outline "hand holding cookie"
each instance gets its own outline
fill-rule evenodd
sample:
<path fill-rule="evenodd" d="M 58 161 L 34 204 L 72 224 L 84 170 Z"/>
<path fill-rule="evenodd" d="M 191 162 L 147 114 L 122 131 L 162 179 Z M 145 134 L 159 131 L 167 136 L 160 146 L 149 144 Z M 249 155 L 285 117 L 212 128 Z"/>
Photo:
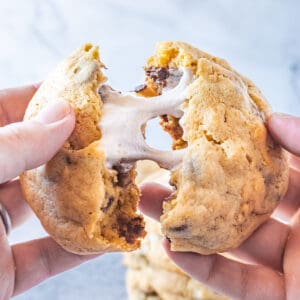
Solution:
<path fill-rule="evenodd" d="M 296 117 L 278 114 L 273 114 L 268 120 L 268 128 L 274 140 L 290 152 L 290 175 L 288 191 L 283 200 L 279 205 L 270 219 L 256 230 L 240 247 L 224 255 L 218 254 L 207 256 L 194 253 L 171 252 L 169 242 L 165 240 L 164 245 L 169 257 L 182 269 L 188 274 L 209 286 L 213 289 L 227 296 L 239 299 L 291 299 L 299 299 L 300 260 L 298 255 L 300 242 L 300 223 L 299 206 L 300 184 L 300 118 Z M 162 213 L 162 204 L 165 198 L 170 195 L 170 191 L 164 187 L 156 184 L 148 184 L 143 186 L 140 207 L 144 213 L 158 220 Z"/>
<path fill-rule="evenodd" d="M 23 198 L 19 181 L 15 177 L 25 170 L 37 167 L 52 158 L 73 130 L 75 121 L 73 110 L 67 102 L 57 101 L 44 109 L 33 120 L 21 122 L 28 103 L 37 89 L 36 85 L 21 88 L 9 89 L 0 91 L 0 142 L 1 146 L 0 173 L 0 216 L 3 220 L 0 224 L 0 268 L 1 272 L 0 283 L 0 299 L 7 299 L 24 291 L 44 280 L 79 264 L 91 258 L 91 256 L 79 256 L 65 251 L 49 237 L 34 240 L 10 246 L 7 236 L 10 230 L 23 223 L 31 213 L 29 207 Z"/>

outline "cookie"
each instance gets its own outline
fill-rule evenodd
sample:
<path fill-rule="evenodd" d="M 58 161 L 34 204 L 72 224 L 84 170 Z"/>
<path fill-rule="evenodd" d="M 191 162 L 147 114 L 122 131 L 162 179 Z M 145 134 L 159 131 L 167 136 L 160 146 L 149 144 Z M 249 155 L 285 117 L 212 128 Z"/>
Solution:
<path fill-rule="evenodd" d="M 142 270 L 136 270 L 130 269 L 127 273 L 127 278 L 126 278 L 129 296 L 129 299 L 152 299 L 151 296 L 155 299 L 168 300 L 227 300 L 228 298 L 218 295 L 210 291 L 202 285 L 194 280 L 174 272 L 170 272 L 164 269 L 159 269 L 148 267 L 144 267 Z"/>
<path fill-rule="evenodd" d="M 145 93 L 155 95 L 163 94 L 168 87 L 168 78 L 176 79 L 175 72 L 184 68 L 192 70 L 194 78 L 187 88 L 185 100 L 181 107 L 183 112 L 180 117 L 166 114 L 161 117 L 161 126 L 173 137 L 173 148 L 179 151 L 186 151 L 180 164 L 173 168 L 170 182 L 174 187 L 174 193 L 163 205 L 163 214 L 161 218 L 163 234 L 171 240 L 171 249 L 177 251 L 192 251 L 204 254 L 223 252 L 237 247 L 263 222 L 267 220 L 287 191 L 288 179 L 288 168 L 283 149 L 273 141 L 266 128 L 266 122 L 271 112 L 269 105 L 257 87 L 249 80 L 231 68 L 226 61 L 210 55 L 182 42 L 162 42 L 157 45 L 155 54 L 148 59 L 146 70 L 146 82 Z"/>
<path fill-rule="evenodd" d="M 43 84 L 31 101 L 25 115 L 25 119 L 31 119 L 49 102 L 60 98 L 70 102 L 74 107 L 76 115 L 76 124 L 74 132 L 62 148 L 50 162 L 39 168 L 27 172 L 20 178 L 25 197 L 51 236 L 67 250 L 76 253 L 86 254 L 104 251 L 130 251 L 139 248 L 141 238 L 145 235 L 143 217 L 135 212 L 140 192 L 135 183 L 135 165 L 138 160 L 154 160 L 162 167 L 171 171 L 171 183 L 174 187 L 174 194 L 163 204 L 162 226 L 163 232 L 171 241 L 172 250 L 197 252 L 207 254 L 225 251 L 237 247 L 263 222 L 268 218 L 286 192 L 288 179 L 288 167 L 283 151 L 268 134 L 265 123 L 270 113 L 269 105 L 254 84 L 231 68 L 224 60 L 214 57 L 181 42 L 163 42 L 158 44 L 156 53 L 149 59 L 146 68 L 146 82 L 133 93 L 122 94 L 105 84 L 97 48 L 88 43 L 63 62 Z M 173 151 L 162 151 L 151 148 L 145 140 L 145 128 L 147 121 L 161 115 L 161 126 L 173 137 Z"/>
<path fill-rule="evenodd" d="M 73 106 L 76 116 L 76 126 L 71 136 L 50 162 L 36 169 L 25 172 L 21 177 L 21 185 L 26 199 L 46 230 L 62 247 L 71 252 L 81 254 L 98 253 L 104 251 L 130 251 L 136 249 L 140 246 L 140 239 L 145 234 L 142 216 L 135 212 L 139 196 L 139 190 L 132 180 L 135 176 L 135 168 L 133 164 L 126 172 L 121 166 L 114 168 L 108 169 L 105 163 L 105 152 L 98 148 L 102 138 L 102 132 L 98 125 L 103 115 L 103 105 L 101 97 L 98 93 L 98 88 L 106 79 L 100 69 L 104 67 L 99 58 L 98 47 L 87 44 L 63 61 L 43 83 L 29 104 L 25 116 L 25 121 L 34 118 L 40 110 L 53 100 L 62 99 L 67 101 Z"/>
<path fill-rule="evenodd" d="M 162 246 L 162 240 L 163 236 L 161 232 L 159 223 L 149 218 L 145 218 L 147 235 L 142 242 L 141 248 L 133 252 L 124 254 L 124 261 L 128 268 L 126 279 L 129 299 L 152 299 L 151 297 L 157 297 L 153 299 L 169 300 L 189 299 L 194 300 L 202 299 L 221 300 L 229 299 L 213 292 L 199 282 L 191 278 L 182 271 L 169 259 Z"/>
<path fill-rule="evenodd" d="M 140 269 L 142 266 L 149 265 L 153 266 L 157 268 L 163 268 L 169 271 L 184 274 L 168 257 L 164 250 L 162 246 L 162 238 L 163 236 L 161 232 L 159 223 L 147 217 L 145 217 L 147 236 L 143 240 L 140 248 L 130 255 L 124 254 L 124 262 L 129 268 Z"/>

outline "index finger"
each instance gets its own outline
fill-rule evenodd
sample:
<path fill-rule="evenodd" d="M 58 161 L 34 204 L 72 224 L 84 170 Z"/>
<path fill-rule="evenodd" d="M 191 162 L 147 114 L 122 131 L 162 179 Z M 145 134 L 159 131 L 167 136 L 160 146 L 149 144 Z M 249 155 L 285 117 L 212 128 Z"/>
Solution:
<path fill-rule="evenodd" d="M 29 102 L 37 90 L 40 84 L 34 84 L 30 85 L 21 87 L 4 89 L 5 90 L 0 90 L 0 126 L 4 126 L 11 123 L 22 121 L 23 119 L 26 108 Z"/>

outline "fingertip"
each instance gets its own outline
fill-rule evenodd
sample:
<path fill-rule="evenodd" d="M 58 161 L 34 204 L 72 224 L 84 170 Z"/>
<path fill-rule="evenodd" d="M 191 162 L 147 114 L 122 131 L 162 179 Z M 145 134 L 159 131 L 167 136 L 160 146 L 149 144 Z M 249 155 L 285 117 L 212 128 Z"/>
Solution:
<path fill-rule="evenodd" d="M 55 148 L 60 147 L 67 139 L 71 134 L 75 127 L 75 113 L 73 108 L 67 101 L 59 100 L 54 102 L 54 103 L 50 105 L 37 116 L 37 121 L 45 125 L 49 133 L 53 140 L 52 146 Z"/>
<path fill-rule="evenodd" d="M 278 129 L 282 129 L 281 128 L 286 126 L 288 121 L 294 117 L 292 116 L 287 114 L 276 112 L 275 112 L 268 118 L 267 123 L 268 129 L 275 132 L 276 133 Z"/>
<path fill-rule="evenodd" d="M 192 252 L 183 252 L 175 251 L 171 249 L 171 244 L 170 240 L 166 237 L 165 237 L 162 242 L 165 251 L 169 258 L 181 269 L 188 274 L 192 274 L 194 269 L 197 264 L 202 262 L 203 259 L 204 261 L 210 257 L 208 256 L 204 256 L 200 254 Z"/>
<path fill-rule="evenodd" d="M 163 201 L 170 195 L 172 191 L 164 186 L 156 183 L 149 183 L 141 185 L 141 195 L 139 205 L 139 209 L 144 213 L 150 217 L 155 219 L 159 221 L 160 217 L 162 213 L 162 209 Z"/>
<path fill-rule="evenodd" d="M 287 150 L 296 155 L 300 156 L 300 118 L 295 116 L 279 113 L 273 113 L 269 118 L 267 123 L 268 129 L 274 140 Z"/>
<path fill-rule="evenodd" d="M 71 105 L 66 101 L 62 100 L 56 100 L 51 102 L 42 109 L 34 119 L 35 120 L 40 122 L 44 124 L 50 124 L 64 119 L 65 118 L 72 117 L 72 113 L 73 109 Z"/>

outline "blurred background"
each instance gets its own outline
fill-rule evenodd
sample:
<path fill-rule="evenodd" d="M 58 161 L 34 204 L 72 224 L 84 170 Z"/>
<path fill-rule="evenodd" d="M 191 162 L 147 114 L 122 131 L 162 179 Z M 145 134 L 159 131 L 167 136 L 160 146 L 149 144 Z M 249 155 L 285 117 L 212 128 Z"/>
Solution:
<path fill-rule="evenodd" d="M 100 45 L 101 59 L 109 69 L 105 72 L 114 88 L 128 91 L 143 81 L 143 66 L 147 57 L 153 53 L 156 41 L 165 40 L 182 40 L 210 53 L 227 59 L 234 68 L 254 81 L 262 91 L 271 104 L 274 110 L 300 115 L 300 24 L 299 17 L 300 1 L 258 0 L 247 1 L 231 0 L 172 0 L 132 1 L 112 0 L 108 1 L 84 0 L 48 0 L 6 1 L 0 0 L 0 88 L 9 87 L 42 81 L 59 61 L 82 44 L 89 41 Z M 19 300 L 32 299 L 126 299 L 126 292 L 124 280 L 125 271 L 121 264 L 122 258 L 120 254 L 109 254 L 56 277 L 15 298 Z M 9 237 L 12 243 L 34 238 L 45 234 L 37 220 L 33 218 Z M 158 128 L 157 121 L 152 121 L 147 134 L 149 144 L 164 149 L 168 147 L 168 141 Z"/>

